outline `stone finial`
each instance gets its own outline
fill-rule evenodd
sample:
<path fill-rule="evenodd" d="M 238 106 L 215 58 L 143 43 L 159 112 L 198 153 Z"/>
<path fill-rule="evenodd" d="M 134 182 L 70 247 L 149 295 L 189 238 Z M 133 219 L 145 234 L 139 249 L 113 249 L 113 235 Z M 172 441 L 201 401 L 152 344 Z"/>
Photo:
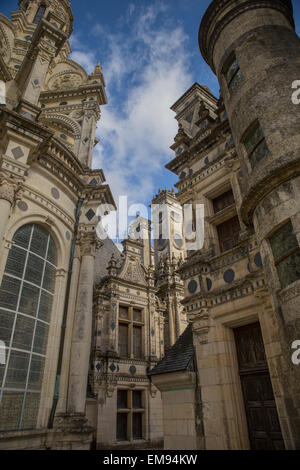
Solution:
<path fill-rule="evenodd" d="M 117 265 L 115 257 L 113 253 L 107 267 L 108 273 L 111 277 L 111 275 L 116 275 L 116 265 Z"/>
<path fill-rule="evenodd" d="M 93 76 L 102 75 L 102 68 L 99 60 L 97 64 L 98 65 L 96 65 L 93 73 L 92 74 Z"/>

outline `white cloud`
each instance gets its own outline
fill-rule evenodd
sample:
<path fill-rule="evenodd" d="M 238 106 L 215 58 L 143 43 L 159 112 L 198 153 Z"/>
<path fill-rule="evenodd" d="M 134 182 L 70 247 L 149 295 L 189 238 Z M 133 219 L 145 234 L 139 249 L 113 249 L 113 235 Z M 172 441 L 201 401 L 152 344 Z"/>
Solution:
<path fill-rule="evenodd" d="M 186 45 L 186 37 L 182 26 L 168 24 L 168 7 L 163 3 L 153 3 L 147 9 L 130 3 L 126 20 L 126 27 L 116 35 L 104 31 L 102 25 L 96 25 L 92 32 L 95 46 L 97 42 L 97 36 L 103 38 L 103 33 L 108 46 L 100 53 L 109 101 L 109 105 L 102 108 L 102 116 L 97 132 L 100 142 L 95 150 L 94 166 L 103 168 L 117 202 L 118 195 L 127 194 L 131 202 L 150 202 L 154 192 L 158 189 L 156 181 L 160 174 L 165 163 L 173 157 L 169 148 L 177 131 L 177 125 L 173 113 L 169 108 L 186 90 L 193 82 L 192 75 L 189 70 L 189 57 Z M 97 60 L 95 53 L 75 50 L 72 57 L 90 70 Z"/>
<path fill-rule="evenodd" d="M 85 69 L 89 74 L 93 72 L 97 63 L 97 61 L 93 52 L 91 52 L 75 50 L 72 54 L 72 59 L 77 62 L 82 66 L 85 68 Z"/>

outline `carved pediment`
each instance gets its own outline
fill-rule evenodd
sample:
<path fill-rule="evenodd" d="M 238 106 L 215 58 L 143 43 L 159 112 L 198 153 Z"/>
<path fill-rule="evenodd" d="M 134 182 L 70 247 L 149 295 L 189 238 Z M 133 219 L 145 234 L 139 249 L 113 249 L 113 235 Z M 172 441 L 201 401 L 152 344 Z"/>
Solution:
<path fill-rule="evenodd" d="M 127 257 L 125 260 L 124 264 L 118 276 L 120 278 L 133 283 L 146 285 L 146 282 L 145 273 L 140 262 L 138 258 L 131 258 Z"/>
<path fill-rule="evenodd" d="M 83 79 L 81 75 L 78 73 L 70 70 L 69 72 L 63 73 L 54 74 L 54 75 L 49 81 L 47 85 L 48 89 L 52 91 L 70 89 L 74 88 L 78 88 L 83 83 Z"/>

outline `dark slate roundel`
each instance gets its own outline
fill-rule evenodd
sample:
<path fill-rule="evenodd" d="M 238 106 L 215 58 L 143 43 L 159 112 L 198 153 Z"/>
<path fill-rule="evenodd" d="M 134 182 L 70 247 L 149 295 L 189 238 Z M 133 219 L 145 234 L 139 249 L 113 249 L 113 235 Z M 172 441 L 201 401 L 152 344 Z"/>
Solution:
<path fill-rule="evenodd" d="M 60 198 L 60 194 L 57 188 L 52 188 L 51 191 L 51 193 L 54 199 L 58 199 Z"/>
<path fill-rule="evenodd" d="M 18 205 L 18 207 L 21 211 L 26 212 L 28 210 L 28 206 L 26 202 L 22 201 L 19 201 L 17 205 Z"/>
<path fill-rule="evenodd" d="M 257 267 L 261 267 L 262 265 L 262 261 L 260 253 L 259 252 L 255 255 L 254 260 L 254 262 Z"/>
<path fill-rule="evenodd" d="M 224 274 L 224 281 L 228 283 L 232 283 L 235 277 L 235 273 L 232 269 L 228 269 Z"/>
<path fill-rule="evenodd" d="M 210 291 L 212 287 L 212 280 L 210 278 L 206 278 L 207 288 L 208 291 Z"/>
<path fill-rule="evenodd" d="M 198 285 L 196 281 L 195 280 L 191 280 L 193 281 L 190 281 L 188 285 L 188 289 L 189 293 L 193 294 L 194 293 L 196 292 Z"/>
<path fill-rule="evenodd" d="M 136 367 L 133 365 L 131 365 L 129 369 L 129 372 L 133 375 L 137 374 L 136 373 Z"/>

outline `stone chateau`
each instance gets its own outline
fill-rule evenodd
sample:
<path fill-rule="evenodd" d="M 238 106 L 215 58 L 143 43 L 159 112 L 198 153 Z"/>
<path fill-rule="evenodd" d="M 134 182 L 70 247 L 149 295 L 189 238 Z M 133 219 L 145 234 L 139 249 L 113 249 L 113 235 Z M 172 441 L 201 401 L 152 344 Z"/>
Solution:
<path fill-rule="evenodd" d="M 100 449 L 135 448 L 203 450 L 223 449 L 300 449 L 300 365 L 292 361 L 293 343 L 300 340 L 300 119 L 298 106 L 292 103 L 292 82 L 300 79 L 300 41 L 296 35 L 291 0 L 213 0 L 201 21 L 198 40 L 201 54 L 218 78 L 221 90 L 218 100 L 206 86 L 194 83 L 172 107 L 179 127 L 173 143 L 174 159 L 165 166 L 179 177 L 175 189 L 159 191 L 153 202 L 159 209 L 157 216 L 158 239 L 151 245 L 151 222 L 138 216 L 120 250 L 110 239 L 100 240 L 97 235 L 97 208 L 102 203 L 108 213 L 117 209 L 102 169 L 92 170 L 93 148 L 98 144 L 95 134 L 102 107 L 106 104 L 105 83 L 99 62 L 91 75 L 69 57 L 73 18 L 69 0 L 19 0 L 18 10 L 11 12 L 11 20 L 0 14 L 0 246 L 0 341 L 5 344 L 5 361 L 0 361 L 0 449 Z M 199 223 L 197 206 L 204 205 L 204 244 L 189 250 L 185 234 L 177 230 L 182 206 L 191 206 L 191 226 L 195 232 Z"/>

